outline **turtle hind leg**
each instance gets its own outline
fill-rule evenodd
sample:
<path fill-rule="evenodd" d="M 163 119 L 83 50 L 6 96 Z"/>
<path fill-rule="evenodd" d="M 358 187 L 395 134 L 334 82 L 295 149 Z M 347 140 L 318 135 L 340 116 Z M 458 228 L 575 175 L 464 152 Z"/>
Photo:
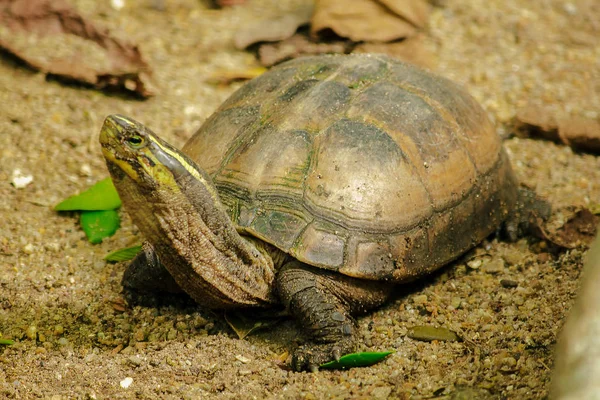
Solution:
<path fill-rule="evenodd" d="M 526 188 L 520 187 L 518 191 L 516 207 L 501 227 L 501 232 L 508 240 L 513 242 L 526 235 L 531 233 L 535 233 L 535 229 L 538 224 L 537 220 L 541 218 L 544 222 L 550 217 L 552 209 L 551 204 L 546 200 L 540 197 L 533 191 Z"/>
<path fill-rule="evenodd" d="M 320 364 L 339 359 L 343 355 L 354 352 L 356 348 L 356 323 L 351 315 L 363 312 L 378 306 L 387 300 L 394 285 L 390 283 L 370 281 L 348 277 L 335 272 L 311 267 L 294 260 L 284 266 L 279 272 L 277 279 L 277 291 L 282 302 L 301 327 L 309 333 L 312 339 L 311 343 L 303 345 L 294 352 L 292 360 L 293 370 L 316 370 Z"/>

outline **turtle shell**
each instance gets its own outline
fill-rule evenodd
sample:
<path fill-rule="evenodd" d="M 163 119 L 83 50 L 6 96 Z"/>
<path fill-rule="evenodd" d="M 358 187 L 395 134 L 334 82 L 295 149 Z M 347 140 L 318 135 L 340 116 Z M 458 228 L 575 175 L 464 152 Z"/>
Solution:
<path fill-rule="evenodd" d="M 239 231 L 264 240 L 303 262 L 358 278 L 398 281 L 408 281 L 444 265 L 481 241 L 499 226 L 516 203 L 517 185 L 501 142 L 486 114 L 473 98 L 452 82 L 386 56 L 358 54 L 308 57 L 280 64 L 236 91 L 203 125 L 182 150 L 211 175 L 223 202 Z"/>

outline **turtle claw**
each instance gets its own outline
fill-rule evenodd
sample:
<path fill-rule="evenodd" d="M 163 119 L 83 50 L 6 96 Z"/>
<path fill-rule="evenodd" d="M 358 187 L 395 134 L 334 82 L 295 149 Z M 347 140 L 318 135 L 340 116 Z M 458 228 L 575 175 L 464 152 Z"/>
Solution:
<path fill-rule="evenodd" d="M 320 365 L 332 361 L 338 361 L 344 355 L 353 352 L 355 348 L 353 337 L 345 337 L 333 343 L 317 344 L 308 344 L 300 347 L 293 353 L 291 368 L 296 371 L 309 371 L 314 372 L 318 371 Z"/>

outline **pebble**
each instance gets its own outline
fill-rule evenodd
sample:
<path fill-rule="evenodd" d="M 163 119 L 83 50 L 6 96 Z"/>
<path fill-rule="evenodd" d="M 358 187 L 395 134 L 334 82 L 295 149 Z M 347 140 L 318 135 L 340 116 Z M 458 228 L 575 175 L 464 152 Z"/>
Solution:
<path fill-rule="evenodd" d="M 31 243 L 27 243 L 22 249 L 23 253 L 28 254 L 33 254 L 34 252 L 34 247 Z"/>
<path fill-rule="evenodd" d="M 482 260 L 478 258 L 476 259 L 474 259 L 467 262 L 467 266 L 472 269 L 476 269 L 480 268 L 482 264 Z"/>
<path fill-rule="evenodd" d="M 419 295 L 417 295 L 413 297 L 413 303 L 417 305 L 423 305 L 427 303 L 428 299 L 427 295 L 423 294 Z"/>
<path fill-rule="evenodd" d="M 245 364 L 249 363 L 251 361 L 250 359 L 245 357 L 241 355 L 236 355 L 235 358 L 239 361 Z"/>
<path fill-rule="evenodd" d="M 518 286 L 518 282 L 508 279 L 502 279 L 500 282 L 501 286 L 502 286 L 505 288 L 514 288 Z"/>
<path fill-rule="evenodd" d="M 135 366 L 139 366 L 142 364 L 142 360 L 138 357 L 140 356 L 132 356 L 127 359 L 127 360 L 129 363 Z"/>
<path fill-rule="evenodd" d="M 133 378 L 129 377 L 126 377 L 126 378 L 120 381 L 120 386 L 125 389 L 127 389 L 133 382 Z"/>
<path fill-rule="evenodd" d="M 51 252 L 57 252 L 60 250 L 60 246 L 59 243 L 55 242 L 50 242 L 45 245 L 46 250 L 50 251 Z"/>
<path fill-rule="evenodd" d="M 505 263 L 503 259 L 499 258 L 496 258 L 484 264 L 482 268 L 483 271 L 489 274 L 496 274 L 501 272 L 504 271 Z"/>
<path fill-rule="evenodd" d="M 392 388 L 388 386 L 381 386 L 383 387 L 378 387 L 374 388 L 371 392 L 371 396 L 375 399 L 385 399 L 389 398 L 392 390 Z"/>
<path fill-rule="evenodd" d="M 33 180 L 33 176 L 31 175 L 24 175 L 21 171 L 20 169 L 15 169 L 12 174 L 11 184 L 17 189 L 21 189 L 27 187 Z"/>
<path fill-rule="evenodd" d="M 92 175 L 92 170 L 89 164 L 84 164 L 82 165 L 81 166 L 79 172 L 80 175 L 84 177 L 88 177 Z"/>
<path fill-rule="evenodd" d="M 26 330 L 26 335 L 29 339 L 34 340 L 37 338 L 37 327 L 34 325 L 30 325 Z"/>

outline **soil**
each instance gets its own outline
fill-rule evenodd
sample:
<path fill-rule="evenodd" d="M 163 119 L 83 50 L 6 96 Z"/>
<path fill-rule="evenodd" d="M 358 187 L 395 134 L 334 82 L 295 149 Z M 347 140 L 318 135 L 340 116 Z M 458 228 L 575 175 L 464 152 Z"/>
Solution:
<path fill-rule="evenodd" d="M 289 1 L 250 1 L 242 6 L 213 11 L 194 0 L 127 2 L 123 9 L 111 8 L 109 2 L 78 0 L 72 3 L 95 23 L 108 26 L 114 34 L 138 43 L 153 71 L 158 94 L 147 102 L 47 80 L 42 74 L 29 71 L 9 60 L 0 61 L 0 339 L 15 339 L 15 345 L 0 347 L 0 397 L 65 399 L 174 398 L 412 398 L 541 399 L 548 395 L 555 340 L 576 292 L 585 252 L 582 248 L 555 253 L 532 238 L 510 243 L 492 238 L 441 271 L 414 284 L 401 286 L 392 302 L 359 319 L 360 350 L 396 352 L 372 367 L 295 374 L 281 364 L 304 338 L 289 319 L 240 341 L 219 312 L 211 312 L 184 301 L 158 301 L 151 306 L 129 305 L 122 296 L 120 281 L 126 263 L 108 264 L 102 260 L 108 252 L 142 241 L 124 212 L 123 228 L 99 245 L 88 244 L 75 214 L 60 214 L 51 209 L 57 202 L 108 176 L 97 139 L 104 116 L 119 112 L 141 121 L 172 143 L 180 147 L 211 112 L 241 84 L 214 86 L 211 77 L 224 71 L 250 69 L 257 64 L 252 54 L 234 49 L 231 36 L 240 24 L 292 6 Z M 510 121 L 520 108 L 535 104 L 555 116 L 599 119 L 600 107 L 600 10 L 596 0 L 472 0 L 459 2 L 439 1 L 431 15 L 424 42 L 433 70 L 466 86 L 496 122 L 499 134 L 510 137 Z M 549 142 L 508 137 L 505 143 L 520 181 L 554 204 L 553 220 L 562 221 L 568 208 L 597 205 L 600 200 L 600 158 Z M 408 338 L 409 329 L 422 324 L 455 330 L 464 340 L 423 342 Z M 17 190 L 10 182 L 15 170 L 34 177 L 32 184 Z"/>

